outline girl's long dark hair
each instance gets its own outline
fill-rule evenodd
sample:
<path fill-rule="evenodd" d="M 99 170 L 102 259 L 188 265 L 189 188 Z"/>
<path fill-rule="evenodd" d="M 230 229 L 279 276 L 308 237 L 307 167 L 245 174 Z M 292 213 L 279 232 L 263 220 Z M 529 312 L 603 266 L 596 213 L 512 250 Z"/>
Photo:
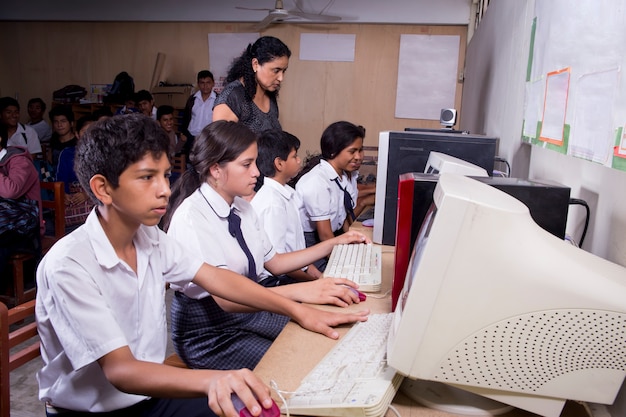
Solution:
<path fill-rule="evenodd" d="M 167 231 L 173 215 L 175 211 L 182 202 L 195 191 L 209 178 L 210 168 L 216 164 L 224 165 L 234 160 L 252 144 L 256 142 L 256 135 L 246 126 L 238 122 L 220 120 L 207 125 L 195 139 L 189 158 L 190 166 L 181 176 L 173 186 L 167 212 L 163 218 L 161 223 L 163 230 Z"/>
<path fill-rule="evenodd" d="M 241 56 L 235 59 L 232 63 L 227 75 L 226 82 L 229 83 L 236 80 L 243 79 L 243 82 L 246 94 L 251 101 L 255 97 L 257 85 L 256 77 L 252 67 L 252 59 L 256 58 L 258 62 L 262 65 L 275 59 L 285 56 L 289 59 L 291 52 L 287 46 L 279 39 L 271 36 L 263 36 L 256 40 L 253 44 L 249 44 Z M 275 91 L 267 94 L 277 94 Z"/>

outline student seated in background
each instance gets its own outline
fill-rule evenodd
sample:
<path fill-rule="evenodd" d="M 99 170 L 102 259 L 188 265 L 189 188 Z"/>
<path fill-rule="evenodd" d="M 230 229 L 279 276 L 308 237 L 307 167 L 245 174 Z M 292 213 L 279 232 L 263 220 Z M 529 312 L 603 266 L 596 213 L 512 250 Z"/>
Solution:
<path fill-rule="evenodd" d="M 204 127 L 212 122 L 213 116 L 213 106 L 217 96 L 213 89 L 215 85 L 213 74 L 207 70 L 203 70 L 197 73 L 197 85 L 198 91 L 189 97 L 186 103 L 183 115 L 181 130 L 187 137 L 188 141 L 185 147 L 185 154 L 188 155 L 193 144 L 193 139 L 198 136 Z"/>
<path fill-rule="evenodd" d="M 169 137 L 170 141 L 170 152 L 171 156 L 177 155 L 181 153 L 187 141 L 187 137 L 182 133 L 176 133 L 175 127 L 174 108 L 169 105 L 162 105 L 157 108 L 157 121 Z"/>
<path fill-rule="evenodd" d="M 52 127 L 44 120 L 44 116 L 46 109 L 46 104 L 42 99 L 37 97 L 38 98 L 31 98 L 28 102 L 27 110 L 29 115 L 30 120 L 27 125 L 33 128 L 37 132 L 40 143 L 45 143 L 49 142 L 52 134 Z"/>
<path fill-rule="evenodd" d="M 375 194 L 369 193 L 366 198 L 359 200 L 357 183 L 358 171 L 363 160 L 363 141 L 365 134 L 364 128 L 345 121 L 339 121 L 328 126 L 324 131 L 320 141 L 321 153 L 321 159 L 318 164 L 300 178 L 296 185 L 296 189 L 302 201 L 300 212 L 307 247 L 332 238 L 347 231 L 350 225 L 363 210 L 367 206 L 372 204 Z M 314 263 L 320 271 L 324 271 L 326 264 L 326 258 Z"/>
<path fill-rule="evenodd" d="M 257 155 L 256 135 L 241 122 L 217 121 L 205 127 L 195 142 L 190 155 L 191 168 L 186 170 L 174 185 L 169 209 L 164 219 L 164 229 L 185 247 L 185 251 L 210 264 L 248 276 L 249 281 L 271 286 L 271 291 L 298 302 L 346 306 L 359 302 L 354 283 L 347 280 L 331 278 L 274 287 L 278 283 L 268 272 L 277 276 L 299 269 L 329 254 L 335 244 L 368 241 L 363 234 L 353 231 L 308 249 L 287 253 L 277 253 L 259 222 L 255 211 L 243 197 L 252 193 L 259 173 L 255 163 Z M 194 368 L 235 369 L 241 367 L 254 367 L 289 320 L 287 316 L 275 314 L 265 309 L 255 310 L 226 300 L 221 296 L 191 283 L 186 285 L 177 284 L 172 286 L 176 291 L 172 304 L 172 338 L 177 353 L 188 366 Z"/>
<path fill-rule="evenodd" d="M 127 114 L 135 113 L 139 112 L 136 105 L 135 95 L 134 93 L 125 97 L 124 102 L 124 106 L 117 109 L 114 115 Z"/>
<path fill-rule="evenodd" d="M 38 155 L 42 152 L 41 146 L 37 132 L 32 127 L 23 124 L 19 122 L 20 116 L 20 106 L 18 101 L 11 97 L 2 97 L 0 100 L 0 122 L 4 123 L 8 130 L 8 139 L 7 146 L 19 146 L 26 147 L 29 153 L 34 157 Z"/>
<path fill-rule="evenodd" d="M 65 223 L 67 229 L 77 225 L 83 224 L 94 205 L 90 198 L 80 184 L 77 177 L 74 169 L 74 165 L 76 149 L 76 145 L 64 148 L 60 153 L 56 173 L 56 181 L 64 182 L 65 190 Z M 77 140 L 76 144 L 84 134 L 87 128 L 96 121 L 96 117 L 90 114 L 82 117 L 76 122 Z"/>
<path fill-rule="evenodd" d="M 7 146 L 8 131 L 5 123 L 0 123 L 0 291 L 4 292 L 6 286 L 10 281 L 10 271 L 6 271 L 8 258 L 14 253 L 25 252 L 34 254 L 38 259 L 40 255 L 40 237 L 44 231 L 42 216 L 41 198 L 39 178 L 31 157 L 26 148 L 15 146 Z"/>
<path fill-rule="evenodd" d="M 207 291 L 243 305 L 290 316 L 305 327 L 335 338 L 339 336 L 331 326 L 365 320 L 367 312 L 344 314 L 325 312 L 289 300 L 232 272 L 205 264 L 157 227 L 170 198 L 169 175 L 171 166 L 168 158 L 169 140 L 157 123 L 146 116 L 135 114 L 115 117 L 94 123 L 79 142 L 76 155 L 76 172 L 81 184 L 97 205 L 83 225 L 56 243 L 39 264 L 36 318 L 41 344 L 43 367 L 37 374 L 40 400 L 45 401 L 48 415 L 82 416 L 86 413 L 108 413 L 101 416 L 156 416 L 185 417 L 221 415 L 237 417 L 230 395 L 236 393 L 255 416 L 272 405 L 269 390 L 250 370 L 223 371 L 186 369 L 164 365 L 167 343 L 166 307 L 164 301 L 166 281 L 183 287 L 191 281 Z"/>
<path fill-rule="evenodd" d="M 74 130 L 74 114 L 71 107 L 72 106 L 62 105 L 53 108 L 49 113 L 49 117 L 52 123 L 53 129 L 53 134 L 50 142 L 50 146 L 52 151 L 52 158 L 51 163 L 55 172 L 56 172 L 60 154 L 63 149 L 76 146 L 77 141 Z"/>
<path fill-rule="evenodd" d="M 262 227 L 266 232 L 277 253 L 286 253 L 301 250 L 306 248 L 303 231 L 298 211 L 300 204 L 299 197 L 287 183 L 301 171 L 301 161 L 297 153 L 300 146 L 300 140 L 292 134 L 278 130 L 267 130 L 261 134 L 257 141 L 258 149 L 257 166 L 261 174 L 259 178 L 262 186 L 252 199 L 251 204 L 256 212 Z M 320 277 L 322 273 L 312 264 L 307 267 L 287 273 L 288 277 L 298 281 L 314 280 Z"/>
<path fill-rule="evenodd" d="M 157 109 L 154 105 L 154 100 L 152 95 L 149 91 L 145 90 L 141 90 L 136 93 L 135 98 L 137 106 L 139 112 L 156 120 L 157 116 Z"/>

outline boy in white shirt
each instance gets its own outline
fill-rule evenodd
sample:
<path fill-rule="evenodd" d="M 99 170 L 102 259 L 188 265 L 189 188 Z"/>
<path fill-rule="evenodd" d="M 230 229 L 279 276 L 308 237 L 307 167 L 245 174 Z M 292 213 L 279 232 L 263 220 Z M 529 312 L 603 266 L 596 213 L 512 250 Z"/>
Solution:
<path fill-rule="evenodd" d="M 306 249 L 304 234 L 298 211 L 301 201 L 298 194 L 287 183 L 301 171 L 301 161 L 297 153 L 300 146 L 300 140 L 290 133 L 278 130 L 267 130 L 261 134 L 257 142 L 258 146 L 257 166 L 263 177 L 262 186 L 251 201 L 261 223 L 274 247 L 278 253 L 286 253 Z M 321 273 L 312 263 L 304 270 L 297 270 L 287 274 L 288 277 L 281 277 L 281 284 L 287 283 L 290 278 L 294 281 L 314 280 L 320 277 Z"/>
<path fill-rule="evenodd" d="M 169 416 L 237 416 L 230 396 L 235 393 L 255 417 L 273 405 L 268 389 L 250 370 L 223 371 L 183 369 L 164 365 L 167 333 L 164 298 L 166 282 L 184 286 L 191 281 L 212 293 L 241 304 L 290 316 L 307 328 L 337 339 L 338 334 L 331 326 L 365 319 L 366 311 L 353 314 L 339 314 L 321 311 L 289 300 L 233 272 L 208 265 L 188 253 L 157 226 L 167 207 L 170 194 L 169 138 L 156 122 L 141 114 L 114 117 L 94 123 L 81 139 L 76 152 L 75 169 L 82 186 L 97 204 L 85 224 L 58 242 L 41 261 L 37 271 L 37 299 L 36 314 L 44 367 L 37 373 L 40 399 L 46 402 L 47 415 L 82 416 L 97 412 L 101 416 L 139 415 L 144 417 Z"/>

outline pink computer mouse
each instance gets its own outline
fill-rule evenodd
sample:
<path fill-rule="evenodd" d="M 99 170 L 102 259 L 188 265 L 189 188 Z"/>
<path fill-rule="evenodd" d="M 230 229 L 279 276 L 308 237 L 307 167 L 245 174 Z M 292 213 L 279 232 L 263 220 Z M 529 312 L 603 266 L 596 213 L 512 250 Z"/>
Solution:
<path fill-rule="evenodd" d="M 233 393 L 231 396 L 231 400 L 240 417 L 253 417 L 252 415 L 237 395 Z M 280 410 L 276 403 L 272 399 L 272 406 L 268 409 L 262 407 L 262 411 L 259 417 L 280 417 Z"/>
<path fill-rule="evenodd" d="M 361 302 L 366 300 L 367 296 L 363 293 L 351 287 L 350 286 L 350 290 L 357 295 L 359 299 Z"/>

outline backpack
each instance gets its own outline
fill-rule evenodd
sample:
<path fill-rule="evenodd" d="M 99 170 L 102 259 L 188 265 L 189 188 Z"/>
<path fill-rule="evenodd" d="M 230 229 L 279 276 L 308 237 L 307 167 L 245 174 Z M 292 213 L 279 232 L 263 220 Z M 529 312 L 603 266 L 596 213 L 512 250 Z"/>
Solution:
<path fill-rule="evenodd" d="M 87 95 L 87 91 L 84 87 L 77 85 L 68 85 L 53 92 L 53 101 L 65 103 L 70 103 L 79 101 Z"/>
<path fill-rule="evenodd" d="M 126 72 L 124 71 L 117 74 L 111 87 L 109 91 L 103 98 L 103 102 L 107 104 L 124 104 L 126 99 L 134 94 L 135 90 L 134 79 Z"/>

